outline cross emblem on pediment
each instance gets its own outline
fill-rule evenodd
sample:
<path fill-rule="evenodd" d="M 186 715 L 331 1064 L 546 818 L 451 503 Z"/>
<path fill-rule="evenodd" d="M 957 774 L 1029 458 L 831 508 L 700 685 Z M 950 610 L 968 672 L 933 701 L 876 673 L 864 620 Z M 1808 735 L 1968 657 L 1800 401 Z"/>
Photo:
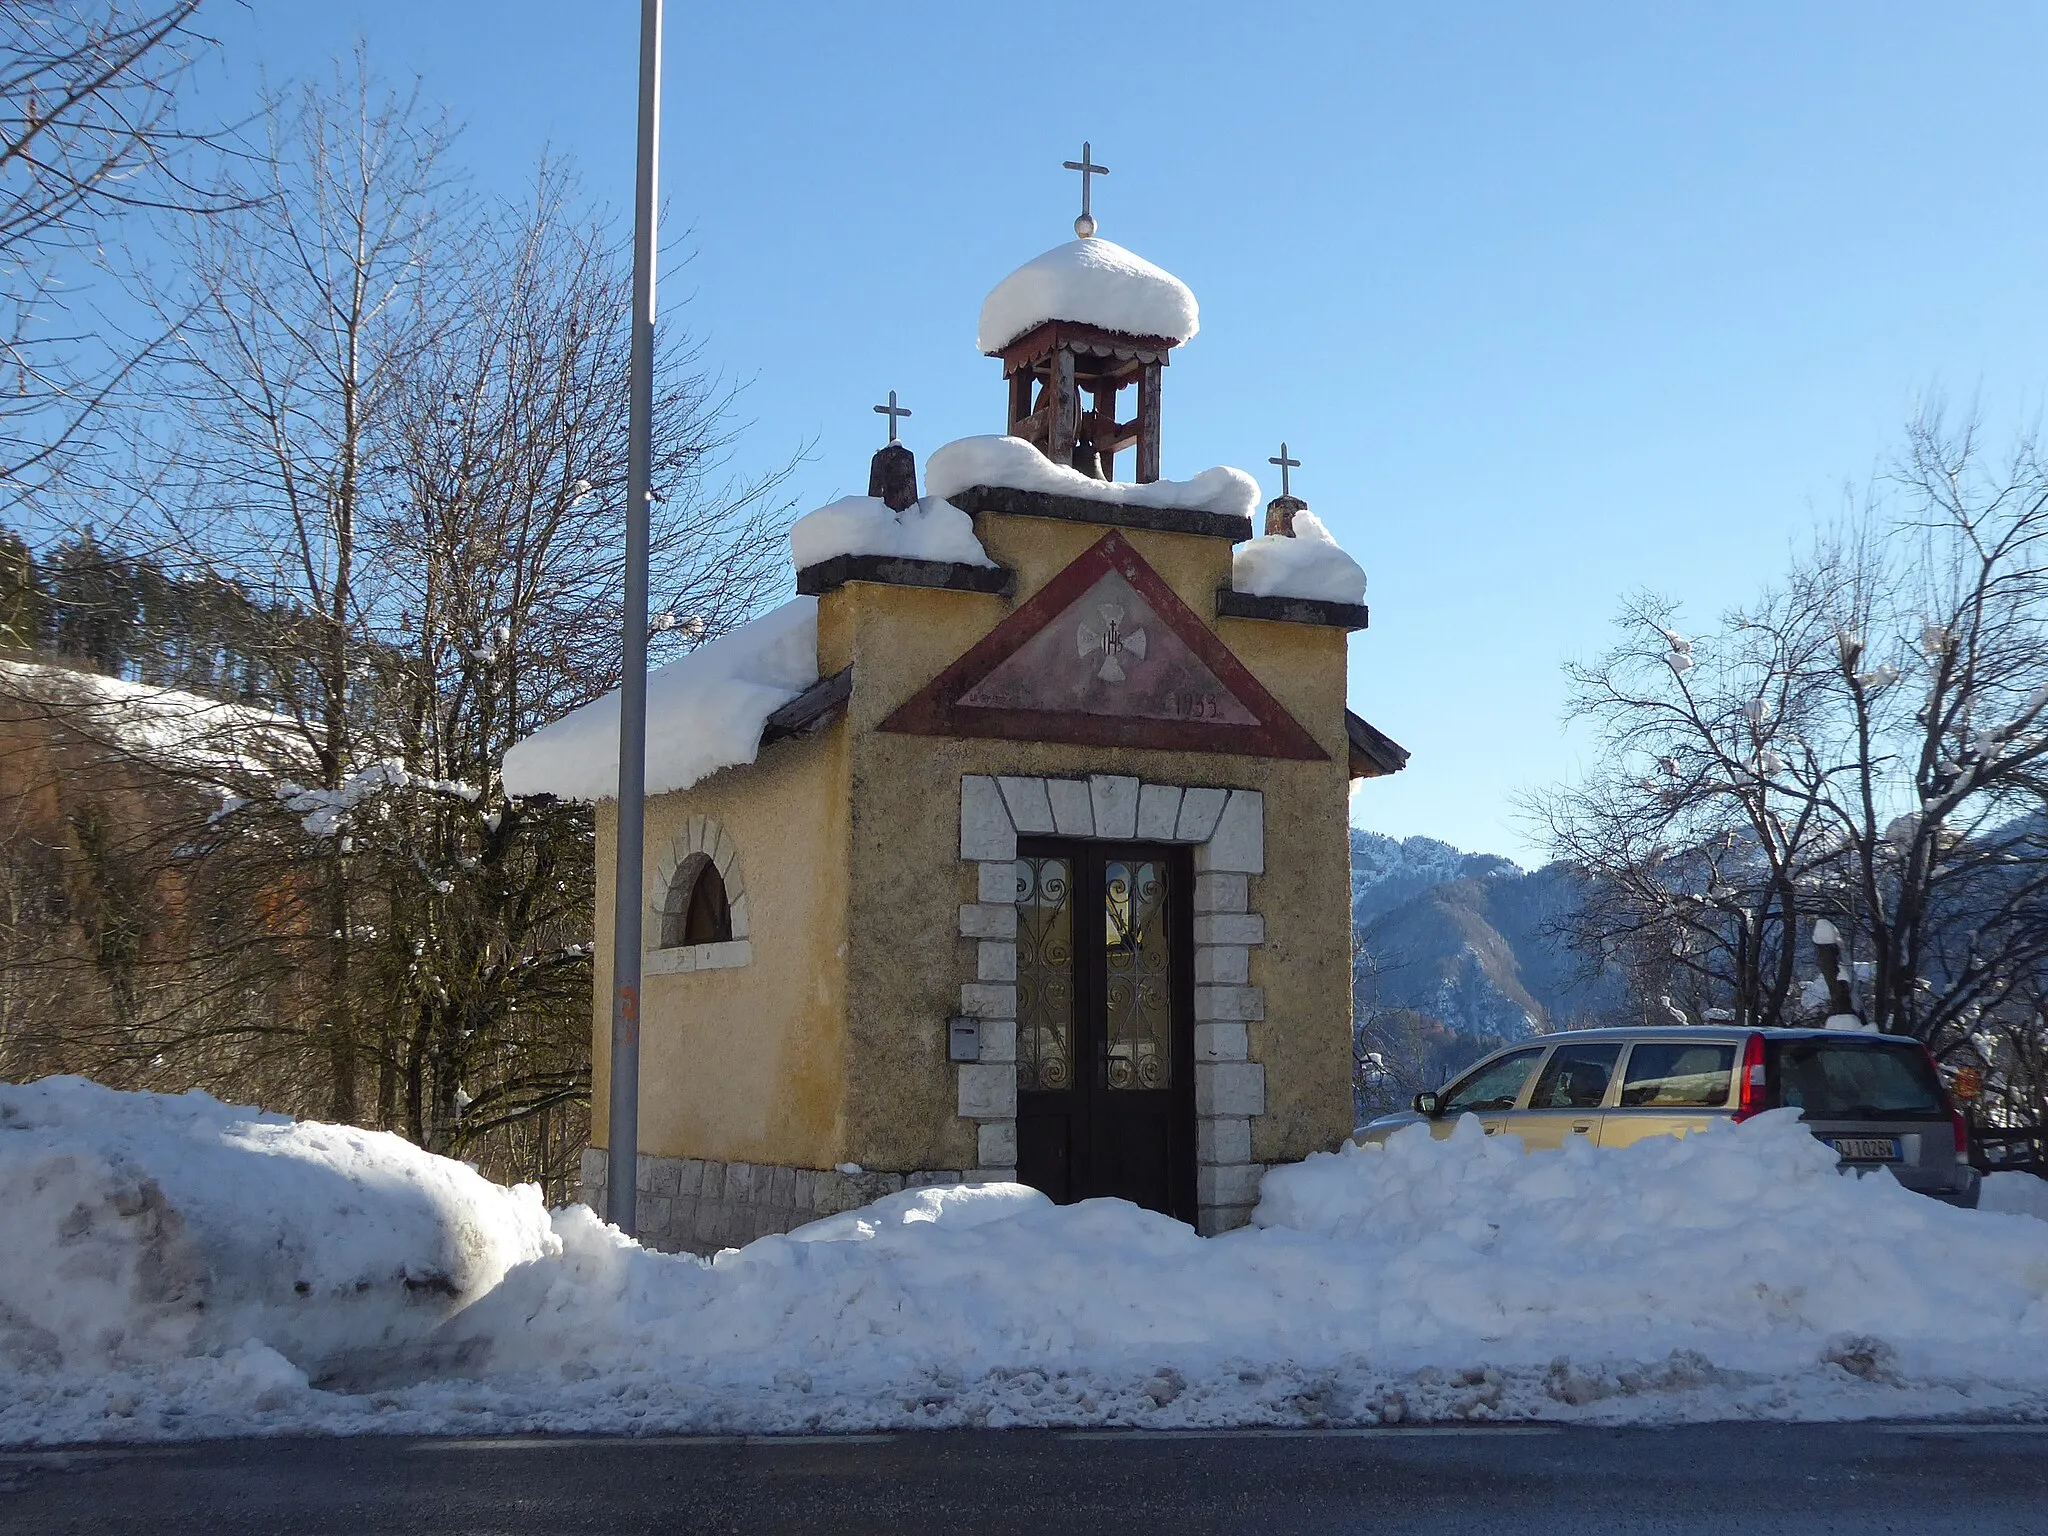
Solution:
<path fill-rule="evenodd" d="M 1099 627 L 1084 620 L 1076 627 L 1076 653 L 1084 657 L 1099 655 L 1102 661 L 1096 675 L 1103 681 L 1119 683 L 1127 680 L 1123 662 L 1127 657 L 1133 664 L 1144 659 L 1147 649 L 1147 635 L 1142 627 L 1125 628 L 1125 610 L 1119 605 L 1104 604 L 1097 607 L 1101 622 Z"/>
<path fill-rule="evenodd" d="M 981 738 L 1217 753 L 1312 762 L 1329 756 L 1120 532 L 1111 532 L 1067 565 L 881 723 L 883 731 L 951 738 Z"/>

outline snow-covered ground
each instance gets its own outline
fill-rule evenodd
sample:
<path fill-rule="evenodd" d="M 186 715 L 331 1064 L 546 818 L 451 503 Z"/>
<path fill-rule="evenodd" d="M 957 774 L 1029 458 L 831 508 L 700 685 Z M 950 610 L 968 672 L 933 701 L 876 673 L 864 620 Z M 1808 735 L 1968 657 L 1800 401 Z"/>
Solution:
<path fill-rule="evenodd" d="M 270 772 L 283 768 L 303 768 L 311 760 L 304 735 L 292 720 L 257 707 L 232 704 L 182 691 L 55 665 L 0 659 L 0 700 L 45 709 L 72 728 L 116 751 L 196 776 Z"/>
<path fill-rule="evenodd" d="M 1991 1173 L 1985 1178 L 1980 1207 L 1990 1211 L 2025 1214 L 2048 1222 L 2048 1181 L 2030 1174 L 2019 1172 Z"/>
<path fill-rule="evenodd" d="M 1325 1424 L 1540 1418 L 1634 1423 L 1732 1416 L 2048 1415 L 2048 1223 L 2020 1214 L 1958 1211 L 1904 1192 L 1887 1178 L 1842 1179 L 1830 1155 L 1783 1112 L 1690 1139 L 1526 1157 L 1470 1125 L 1442 1144 L 1419 1132 L 1273 1173 L 1254 1229 L 1212 1240 L 1118 1201 L 1058 1208 L 1018 1185 L 921 1190 L 705 1261 L 644 1252 L 579 1207 L 548 1214 L 533 1189 L 506 1190 L 390 1136 L 271 1118 L 203 1098 L 126 1094 L 63 1078 L 0 1090 L 0 1186 L 9 1192 L 0 1256 L 0 1442 L 32 1443 L 297 1432 L 808 1431 L 920 1426 Z"/>

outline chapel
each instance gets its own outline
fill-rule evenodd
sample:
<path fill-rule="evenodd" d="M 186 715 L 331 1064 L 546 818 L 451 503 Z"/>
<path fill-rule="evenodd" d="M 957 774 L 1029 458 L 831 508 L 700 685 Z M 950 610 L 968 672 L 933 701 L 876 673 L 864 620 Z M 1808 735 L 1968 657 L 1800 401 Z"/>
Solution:
<path fill-rule="evenodd" d="M 922 1184 L 1015 1179 L 1061 1202 L 1118 1196 L 1217 1233 L 1247 1221 L 1265 1168 L 1334 1147 L 1351 1129 L 1350 783 L 1401 770 L 1407 753 L 1347 708 L 1347 636 L 1367 626 L 1363 575 L 1285 480 L 1255 537 L 1258 483 L 1238 469 L 1161 479 L 1168 365 L 1199 329 L 1195 296 L 1174 276 L 1095 233 L 1086 206 L 1074 239 L 1025 264 L 992 289 L 978 323 L 1003 433 L 944 445 L 918 471 L 892 391 L 867 495 L 834 502 L 797 522 L 791 537 L 796 598 L 650 676 L 638 1195 L 642 1241 L 663 1248 L 711 1252 Z M 507 789 L 597 801 L 593 1145 L 583 1161 L 584 1198 L 604 1209 L 618 704 L 615 694 L 526 739 L 506 757 Z"/>

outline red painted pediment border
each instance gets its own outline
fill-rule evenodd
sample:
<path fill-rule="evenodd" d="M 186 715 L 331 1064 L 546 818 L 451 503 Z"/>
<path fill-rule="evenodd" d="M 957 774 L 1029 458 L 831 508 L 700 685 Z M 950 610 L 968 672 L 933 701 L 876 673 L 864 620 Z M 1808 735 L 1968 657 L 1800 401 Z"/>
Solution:
<path fill-rule="evenodd" d="M 881 723 L 880 729 L 894 733 L 1036 741 L 1233 754 L 1305 761 L 1328 761 L 1326 752 L 1118 532 L 1111 532 L 1082 554 Z M 1252 725 L 1008 708 L 961 707 L 959 700 L 1113 571 L 1123 576 L 1173 632 L 1255 719 Z"/>

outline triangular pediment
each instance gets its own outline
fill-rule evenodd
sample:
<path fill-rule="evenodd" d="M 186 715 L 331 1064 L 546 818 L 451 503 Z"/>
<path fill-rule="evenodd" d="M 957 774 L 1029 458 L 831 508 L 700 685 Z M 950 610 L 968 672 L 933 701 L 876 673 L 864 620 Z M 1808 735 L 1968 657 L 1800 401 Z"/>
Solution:
<path fill-rule="evenodd" d="M 1318 760 L 1328 756 L 1121 534 L 1110 532 L 881 724 L 883 730 L 919 734 L 1128 746 Z"/>

